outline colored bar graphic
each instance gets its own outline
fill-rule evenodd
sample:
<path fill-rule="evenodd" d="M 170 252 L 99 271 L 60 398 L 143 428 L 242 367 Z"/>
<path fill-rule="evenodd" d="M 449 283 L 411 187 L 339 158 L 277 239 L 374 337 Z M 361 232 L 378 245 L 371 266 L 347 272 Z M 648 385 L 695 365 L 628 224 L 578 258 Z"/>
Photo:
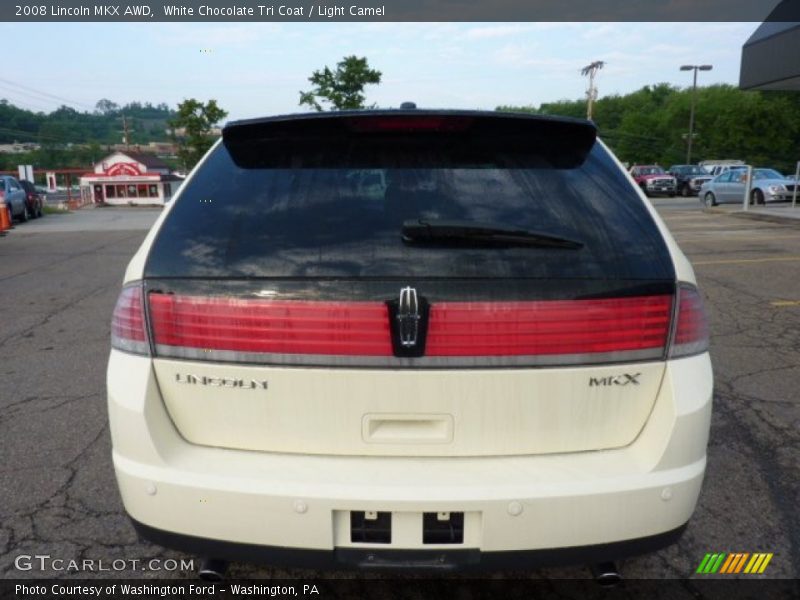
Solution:
<path fill-rule="evenodd" d="M 703 559 L 698 567 L 696 571 L 696 573 L 706 573 L 705 569 L 710 560 L 711 556 L 711 554 L 710 553 L 706 553 Z"/>
<path fill-rule="evenodd" d="M 695 573 L 704 574 L 737 574 L 741 573 L 748 574 L 759 574 L 764 573 L 766 567 L 774 555 L 773 553 L 707 553 L 704 557 L 697 569 Z"/>
<path fill-rule="evenodd" d="M 752 573 L 756 573 L 765 555 L 757 553 L 752 555 L 752 557 L 747 566 L 745 567 L 744 572 L 746 574 Z"/>
<path fill-rule="evenodd" d="M 745 562 L 749 556 L 749 553 L 744 553 L 740 555 L 740 560 L 737 562 L 735 570 L 731 572 L 739 573 L 741 571 L 744 566 Z"/>
<path fill-rule="evenodd" d="M 768 553 L 765 557 L 763 562 L 762 562 L 758 571 L 759 575 L 765 571 L 767 565 L 771 560 L 774 554 L 772 553 Z"/>
<path fill-rule="evenodd" d="M 725 557 L 725 553 L 721 552 L 716 562 L 715 562 L 713 567 L 711 567 L 711 571 L 712 573 L 716 573 L 722 565 L 722 561 Z"/>
<path fill-rule="evenodd" d="M 727 559 L 719 571 L 721 573 L 729 573 L 733 568 L 734 570 L 741 554 L 736 553 L 729 553 Z"/>
<path fill-rule="evenodd" d="M 720 571 L 722 573 L 727 573 L 735 559 L 736 555 L 734 554 L 729 554 L 727 559 L 725 561 Z"/>

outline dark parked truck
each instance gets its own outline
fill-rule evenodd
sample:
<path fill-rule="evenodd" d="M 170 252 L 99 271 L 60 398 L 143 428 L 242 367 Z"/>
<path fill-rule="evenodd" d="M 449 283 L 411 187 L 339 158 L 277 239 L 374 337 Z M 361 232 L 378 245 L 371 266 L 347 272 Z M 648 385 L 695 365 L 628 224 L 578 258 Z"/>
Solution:
<path fill-rule="evenodd" d="M 635 165 L 630 169 L 630 173 L 636 182 L 647 196 L 656 195 L 668 195 L 672 197 L 676 195 L 676 179 L 661 167 L 657 165 Z"/>
<path fill-rule="evenodd" d="M 698 165 L 672 165 L 669 170 L 669 174 L 675 178 L 676 182 L 677 191 L 681 196 L 686 197 L 697 195 L 702 185 L 714 177 L 705 169 Z"/>

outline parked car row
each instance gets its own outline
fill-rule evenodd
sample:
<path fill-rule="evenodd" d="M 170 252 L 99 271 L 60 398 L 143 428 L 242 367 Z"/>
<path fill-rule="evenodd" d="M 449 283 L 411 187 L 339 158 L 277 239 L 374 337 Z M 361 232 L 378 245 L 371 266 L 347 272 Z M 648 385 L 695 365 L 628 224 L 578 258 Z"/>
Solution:
<path fill-rule="evenodd" d="M 705 205 L 710 206 L 728 202 L 742 202 L 744 198 L 748 166 L 740 161 L 725 161 L 719 164 L 699 165 L 673 165 L 667 170 L 658 165 L 633 165 L 629 171 L 634 180 L 647 196 L 666 195 L 673 197 L 678 194 L 686 198 L 696 194 Z M 768 202 L 791 201 L 798 182 L 792 177 L 786 177 L 776 170 L 769 168 L 753 168 L 750 200 L 750 204 L 764 204 Z"/>
<path fill-rule="evenodd" d="M 0 175 L 0 200 L 4 201 L 9 212 L 9 217 L 11 221 L 15 219 L 21 222 L 25 222 L 30 219 L 43 216 L 44 195 L 39 192 L 34 184 L 26 180 L 19 180 L 13 176 Z"/>

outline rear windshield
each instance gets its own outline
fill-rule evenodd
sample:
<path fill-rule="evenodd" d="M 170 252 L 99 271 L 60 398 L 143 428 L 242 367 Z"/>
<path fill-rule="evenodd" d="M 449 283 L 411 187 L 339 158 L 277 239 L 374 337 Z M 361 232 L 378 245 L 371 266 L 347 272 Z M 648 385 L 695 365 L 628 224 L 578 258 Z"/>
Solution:
<path fill-rule="evenodd" d="M 320 160 L 326 149 L 317 147 L 313 166 L 296 168 L 259 167 L 257 161 L 235 163 L 225 144 L 220 143 L 182 190 L 153 243 L 145 268 L 145 277 L 274 278 L 472 278 L 675 279 L 666 245 L 636 191 L 602 145 L 597 142 L 581 166 L 556 167 L 544 157 L 538 161 L 527 159 L 516 166 L 512 156 L 461 165 L 456 158 L 443 156 L 442 149 L 403 149 L 402 159 L 394 160 L 392 146 L 382 149 L 379 159 L 350 165 L 340 155 Z M 408 244 L 401 237 L 404 220 L 450 220 L 507 226 L 580 241 L 580 249 L 524 246 Z M 329 163 L 336 168 L 316 168 Z"/>

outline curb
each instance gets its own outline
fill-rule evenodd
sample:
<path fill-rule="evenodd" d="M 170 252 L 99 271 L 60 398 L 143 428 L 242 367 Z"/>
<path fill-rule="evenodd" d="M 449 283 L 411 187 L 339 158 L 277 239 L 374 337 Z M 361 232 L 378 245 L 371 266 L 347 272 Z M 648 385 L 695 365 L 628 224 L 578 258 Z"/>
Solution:
<path fill-rule="evenodd" d="M 716 208 L 705 208 L 702 210 L 706 213 L 727 215 L 731 217 L 745 219 L 789 225 L 800 226 L 800 214 L 796 217 L 766 214 L 762 213 L 740 211 L 734 212 Z"/>

